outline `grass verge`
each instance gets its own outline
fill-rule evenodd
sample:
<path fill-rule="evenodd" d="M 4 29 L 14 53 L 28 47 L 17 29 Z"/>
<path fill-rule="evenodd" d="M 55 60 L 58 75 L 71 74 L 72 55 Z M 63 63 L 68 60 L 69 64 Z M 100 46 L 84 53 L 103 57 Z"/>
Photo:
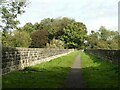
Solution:
<path fill-rule="evenodd" d="M 62 86 L 64 83 L 64 81 L 69 71 L 71 66 L 73 63 L 75 58 L 78 54 L 80 52 L 76 51 L 75 52 L 68 54 L 68 55 L 57 58 L 48 62 L 46 62 L 30 67 L 28 67 L 21 71 L 17 71 L 9 73 L 10 74 L 3 75 L 2 79 L 3 83 L 2 81 L 3 88 L 57 88 L 62 87 Z"/>
<path fill-rule="evenodd" d="M 89 55 L 83 52 L 82 54 L 81 52 L 81 59 L 82 71 L 83 79 L 84 79 L 86 83 L 86 87 L 91 88 L 118 88 L 119 85 L 118 84 L 119 80 L 118 82 L 118 65 L 115 65 L 109 62 L 103 60 L 99 60 L 101 59 L 95 57 L 91 55 Z"/>

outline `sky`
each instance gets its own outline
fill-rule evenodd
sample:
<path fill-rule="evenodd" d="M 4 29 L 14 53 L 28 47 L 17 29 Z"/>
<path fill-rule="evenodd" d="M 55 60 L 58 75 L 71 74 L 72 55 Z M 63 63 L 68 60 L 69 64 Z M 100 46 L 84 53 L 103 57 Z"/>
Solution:
<path fill-rule="evenodd" d="M 26 12 L 17 18 L 19 19 L 21 23 L 20 26 L 23 26 L 25 23 L 30 22 L 34 24 L 36 22 L 40 22 L 42 19 L 47 18 L 67 17 L 72 18 L 79 22 L 83 22 L 86 26 L 89 34 L 91 30 L 93 30 L 97 31 L 100 27 L 100 26 L 104 26 L 109 29 L 114 30 L 118 30 L 118 4 L 119 0 L 29 0 L 30 3 L 28 5 L 25 9 Z"/>

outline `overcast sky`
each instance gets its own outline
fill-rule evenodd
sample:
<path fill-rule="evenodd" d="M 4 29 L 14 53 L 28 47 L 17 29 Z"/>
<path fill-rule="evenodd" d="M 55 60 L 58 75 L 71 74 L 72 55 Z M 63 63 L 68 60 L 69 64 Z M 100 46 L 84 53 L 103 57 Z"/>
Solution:
<path fill-rule="evenodd" d="M 25 9 L 26 12 L 17 18 L 20 20 L 21 24 L 22 27 L 25 23 L 30 22 L 34 24 L 36 22 L 41 22 L 39 21 L 45 18 L 49 18 L 66 17 L 72 18 L 76 20 L 77 21 L 82 22 L 86 25 L 89 32 L 92 30 L 98 30 L 101 25 L 105 26 L 110 29 L 114 30 L 118 30 L 118 1 L 120 0 L 29 0 L 30 2 L 30 3 Z"/>

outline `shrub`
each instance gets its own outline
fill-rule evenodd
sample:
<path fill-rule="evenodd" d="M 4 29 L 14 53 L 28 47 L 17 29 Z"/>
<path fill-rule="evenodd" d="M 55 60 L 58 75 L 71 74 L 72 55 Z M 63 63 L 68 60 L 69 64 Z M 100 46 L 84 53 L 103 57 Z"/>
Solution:
<path fill-rule="evenodd" d="M 16 33 L 15 31 L 14 38 L 15 42 L 14 40 L 14 46 L 17 47 L 29 47 L 31 42 L 31 39 L 29 33 L 28 33 L 25 31 L 17 31 Z"/>
<path fill-rule="evenodd" d="M 39 30 L 37 31 L 32 33 L 31 35 L 32 41 L 30 47 L 35 48 L 41 48 L 45 47 L 48 42 L 48 32 L 45 30 Z"/>
<path fill-rule="evenodd" d="M 15 41 L 13 36 L 11 34 L 5 33 L 5 36 L 2 35 L 1 42 L 2 40 L 2 45 L 8 47 L 14 47 L 15 46 L 14 41 Z"/>
<path fill-rule="evenodd" d="M 25 31 L 13 31 L 15 32 L 7 33 L 4 35 L 6 36 L 2 36 L 2 45 L 6 46 L 7 47 L 29 47 L 30 43 L 31 43 L 31 39 L 29 34 Z"/>
<path fill-rule="evenodd" d="M 60 40 L 54 39 L 49 43 L 51 44 L 47 43 L 47 48 L 59 48 L 63 49 L 64 47 L 64 42 Z"/>

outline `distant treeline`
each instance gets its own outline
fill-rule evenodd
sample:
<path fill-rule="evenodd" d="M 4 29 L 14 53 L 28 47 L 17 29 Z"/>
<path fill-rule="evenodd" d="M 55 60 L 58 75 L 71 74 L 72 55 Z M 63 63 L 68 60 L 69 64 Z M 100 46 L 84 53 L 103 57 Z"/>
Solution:
<path fill-rule="evenodd" d="M 33 24 L 30 22 L 26 23 L 23 27 L 18 27 L 18 23 L 19 25 L 21 21 L 17 20 L 17 16 L 20 15 L 25 12 L 24 8 L 28 5 L 28 1 L 26 0 L 22 1 L 16 0 L 4 1 L 6 2 L 1 2 L 1 9 L 2 13 L 1 14 L 1 18 L 2 24 L 0 25 L 2 37 L 0 37 L 3 46 L 10 47 L 21 47 L 40 48 L 70 48 L 83 49 L 88 48 L 95 49 L 118 49 L 118 39 L 120 39 L 120 36 L 117 31 L 111 31 L 107 29 L 103 26 L 101 26 L 97 32 L 93 31 L 92 30 L 90 35 L 87 34 L 87 28 L 85 24 L 81 22 L 77 22 L 73 19 L 67 17 L 59 18 L 46 18 L 40 21 Z"/>
<path fill-rule="evenodd" d="M 11 32 L 9 32 L 9 31 L 5 33 L 5 36 L 3 36 L 2 41 L 3 45 L 13 47 L 24 47 L 39 48 L 43 48 L 47 47 L 52 48 L 72 48 L 83 49 L 87 48 L 96 49 L 118 49 L 118 44 L 119 34 L 117 31 L 113 31 L 109 30 L 102 26 L 100 27 L 98 31 L 91 31 L 91 35 L 87 35 L 87 29 L 85 25 L 81 22 L 77 22 L 73 19 L 72 19 L 65 17 L 64 18 L 60 18 L 52 19 L 48 18 L 44 19 L 39 23 L 31 24 L 33 23 L 26 23 L 24 26 L 17 29 Z"/>
<path fill-rule="evenodd" d="M 118 32 L 119 31 L 114 31 L 107 29 L 103 26 L 101 26 L 98 31 L 94 32 L 96 31 L 91 31 L 91 33 L 88 37 L 88 48 L 95 49 L 120 49 L 119 45 L 119 41 L 117 40 L 120 40 L 120 36 Z"/>
<path fill-rule="evenodd" d="M 17 29 L 12 32 L 6 31 L 2 39 L 2 41 L 3 45 L 7 46 L 16 47 L 24 47 L 39 48 L 43 48 L 47 47 L 54 48 L 80 48 L 84 47 L 84 41 L 87 40 L 87 29 L 85 25 L 81 22 L 77 22 L 73 19 L 68 18 L 66 17 L 62 17 L 64 18 L 60 18 L 52 19 L 48 18 L 44 19 L 39 23 L 31 24 L 33 23 L 26 23 L 24 26 Z"/>

